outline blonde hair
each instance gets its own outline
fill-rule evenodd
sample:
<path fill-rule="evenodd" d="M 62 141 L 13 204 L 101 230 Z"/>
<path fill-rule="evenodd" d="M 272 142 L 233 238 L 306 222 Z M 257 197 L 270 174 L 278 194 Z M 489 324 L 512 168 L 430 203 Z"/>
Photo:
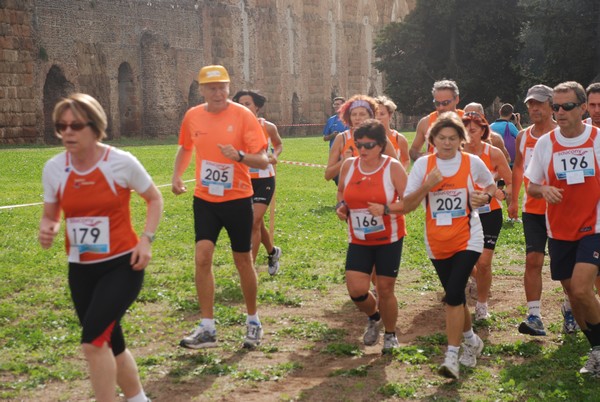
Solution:
<path fill-rule="evenodd" d="M 66 110 L 70 109 L 76 118 L 80 119 L 89 124 L 99 141 L 107 137 L 106 131 L 107 125 L 107 116 L 104 110 L 98 101 L 93 97 L 89 95 L 81 93 L 74 93 L 63 99 L 56 104 L 52 116 L 54 125 L 58 122 Z M 55 134 L 58 138 L 62 138 L 61 134 L 55 130 Z"/>

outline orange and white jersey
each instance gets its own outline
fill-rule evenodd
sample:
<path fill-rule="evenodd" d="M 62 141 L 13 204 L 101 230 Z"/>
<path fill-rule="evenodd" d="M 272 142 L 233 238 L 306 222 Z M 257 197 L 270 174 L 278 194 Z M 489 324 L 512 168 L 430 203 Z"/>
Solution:
<path fill-rule="evenodd" d="M 106 147 L 105 153 L 99 162 L 86 172 L 77 171 L 70 162 L 70 154 L 66 152 L 61 153 L 48 161 L 43 170 L 44 201 L 48 203 L 58 203 L 63 212 L 66 223 L 65 242 L 69 262 L 86 264 L 106 261 L 131 252 L 138 242 L 138 238 L 131 224 L 130 209 L 129 203 L 132 189 L 141 194 L 149 189 L 152 183 L 151 178 L 136 158 L 129 153 L 110 147 Z"/>
<path fill-rule="evenodd" d="M 530 179 L 531 183 L 541 184 L 545 181 L 548 185 L 562 189 L 562 200 L 559 204 L 547 204 L 546 220 L 548 236 L 556 240 L 575 241 L 591 234 L 600 233 L 600 175 L 598 161 L 600 154 L 600 138 L 598 128 L 585 125 L 584 133 L 574 138 L 563 137 L 559 127 L 539 139 L 535 147 L 533 157 L 525 174 Z"/>
<path fill-rule="evenodd" d="M 353 135 L 352 131 L 350 129 L 338 134 L 343 136 L 342 138 L 343 140 L 341 153 L 340 151 L 340 159 L 349 148 L 352 152 L 352 156 L 357 158 L 358 154 L 358 151 L 356 146 L 354 142 Z"/>
<path fill-rule="evenodd" d="M 252 179 L 263 178 L 267 178 L 275 176 L 275 170 L 272 164 L 270 163 L 266 169 L 249 168 L 249 172 Z M 272 146 L 271 140 L 265 124 L 265 119 L 261 117 L 258 120 L 262 128 L 264 134 L 267 141 L 267 152 Z"/>
<path fill-rule="evenodd" d="M 498 173 L 493 169 L 493 165 L 491 159 L 491 151 L 492 145 L 487 143 L 483 143 L 484 149 L 479 157 L 484 163 L 494 178 Z M 479 214 L 489 213 L 490 212 L 498 209 L 502 209 L 501 203 L 494 196 L 489 203 L 477 208 Z M 484 188 L 475 184 L 475 189 L 479 191 Z"/>
<path fill-rule="evenodd" d="M 523 171 L 526 171 L 530 163 L 533 156 L 533 151 L 538 140 L 538 138 L 532 135 L 533 126 L 529 126 L 525 131 L 519 145 L 519 150 L 522 156 L 523 164 Z M 546 213 L 546 201 L 542 198 L 535 198 L 527 196 L 527 191 L 525 191 L 523 197 L 522 212 L 541 215 Z M 526 189 L 531 181 L 525 176 L 523 176 L 523 181 Z"/>
<path fill-rule="evenodd" d="M 348 220 L 348 234 L 350 243 L 364 245 L 374 245 L 389 244 L 397 241 L 406 235 L 405 219 L 403 214 L 392 214 L 375 217 L 368 210 L 369 202 L 387 205 L 398 200 L 398 195 L 391 179 L 391 164 L 397 161 L 383 154 L 383 161 L 376 171 L 366 173 L 361 170 L 359 158 L 354 158 L 345 177 L 343 198 L 347 205 L 349 211 Z"/>
<path fill-rule="evenodd" d="M 387 136 L 393 147 L 395 151 L 397 158 L 400 159 L 401 153 L 400 147 L 398 139 L 398 136 L 401 135 L 398 131 L 392 129 L 391 131 Z"/>
<path fill-rule="evenodd" d="M 248 165 L 226 158 L 221 152 L 219 145 L 231 144 L 234 148 L 251 154 L 260 152 L 268 146 L 260 124 L 252 112 L 243 106 L 229 101 L 227 108 L 219 113 L 211 113 L 206 110 L 206 103 L 192 108 L 186 112 L 180 129 L 179 144 L 186 150 L 195 149 L 196 161 L 196 179 L 195 196 L 209 202 L 222 202 L 251 197 L 253 193 Z"/>
<path fill-rule="evenodd" d="M 459 251 L 468 250 L 482 253 L 483 247 L 483 232 L 478 213 L 470 208 L 470 194 L 475 188 L 475 183 L 484 188 L 494 183 L 493 177 L 481 159 L 476 156 L 467 153 L 457 152 L 456 156 L 448 161 L 437 158 L 436 154 L 426 155 L 415 162 L 409 176 L 405 196 L 412 193 L 420 188 L 428 174 L 434 167 L 438 167 L 443 176 L 443 181 L 430 191 L 423 201 L 423 205 L 426 211 L 425 234 L 425 246 L 430 259 L 448 259 Z"/>

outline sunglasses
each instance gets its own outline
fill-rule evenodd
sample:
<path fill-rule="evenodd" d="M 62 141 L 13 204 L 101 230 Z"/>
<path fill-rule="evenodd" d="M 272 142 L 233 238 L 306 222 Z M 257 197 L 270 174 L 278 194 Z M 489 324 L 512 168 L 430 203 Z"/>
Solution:
<path fill-rule="evenodd" d="M 355 142 L 356 147 L 359 149 L 363 148 L 363 146 L 366 150 L 370 150 L 377 146 L 377 142 L 369 142 L 361 143 Z"/>
<path fill-rule="evenodd" d="M 560 109 L 562 107 L 564 111 L 570 111 L 574 109 L 574 108 L 579 106 L 583 103 L 567 102 L 566 103 L 560 104 L 552 104 L 552 109 L 556 112 L 558 112 Z"/>
<path fill-rule="evenodd" d="M 452 98 L 452 99 L 441 101 L 433 100 L 433 102 L 436 107 L 443 106 L 447 106 L 454 101 L 455 98 Z"/>
<path fill-rule="evenodd" d="M 74 131 L 80 131 L 84 129 L 84 128 L 88 126 L 92 126 L 94 124 L 91 122 L 84 123 L 80 122 L 75 122 L 70 124 L 60 123 L 56 123 L 55 126 L 57 132 L 63 132 L 69 127 Z"/>
<path fill-rule="evenodd" d="M 468 112 L 463 115 L 462 119 L 463 123 L 466 123 L 470 121 L 473 121 L 479 124 L 481 123 L 482 124 L 483 123 L 483 119 L 481 115 L 479 113 L 475 112 Z"/>

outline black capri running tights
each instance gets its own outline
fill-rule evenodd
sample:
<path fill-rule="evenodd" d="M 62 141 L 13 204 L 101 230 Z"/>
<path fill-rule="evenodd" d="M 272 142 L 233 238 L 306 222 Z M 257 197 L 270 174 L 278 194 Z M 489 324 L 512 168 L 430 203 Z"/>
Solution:
<path fill-rule="evenodd" d="M 141 289 L 144 276 L 144 270 L 137 271 L 133 270 L 130 264 L 131 253 L 124 255 L 108 261 L 92 264 L 69 263 L 69 283 L 72 299 L 80 322 L 83 328 L 81 342 L 94 344 L 99 347 L 107 341 L 116 357 L 125 350 L 125 342 L 120 324 L 121 319 L 127 310 L 137 297 Z"/>
<path fill-rule="evenodd" d="M 451 306 L 458 306 L 466 303 L 465 288 L 471 272 L 481 253 L 468 250 L 458 252 L 448 259 L 433 259 L 431 260 L 435 268 L 441 283 L 445 291 L 444 302 Z"/>

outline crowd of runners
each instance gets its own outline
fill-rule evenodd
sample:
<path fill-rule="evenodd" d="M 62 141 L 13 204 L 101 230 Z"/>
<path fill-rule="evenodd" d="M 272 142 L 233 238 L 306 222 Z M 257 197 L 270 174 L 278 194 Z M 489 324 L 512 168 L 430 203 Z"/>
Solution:
<path fill-rule="evenodd" d="M 461 366 L 474 367 L 485 343 L 473 330 L 472 321 L 488 319 L 493 256 L 503 223 L 502 204 L 508 204 L 508 218 L 523 224 L 526 245 L 524 287 L 528 313 L 517 331 L 530 336 L 545 336 L 542 309 L 542 269 L 547 245 L 552 279 L 560 281 L 566 298 L 561 308 L 564 333 L 583 332 L 592 347 L 582 372 L 600 376 L 600 305 L 594 289 L 600 264 L 600 137 L 600 84 L 592 84 L 586 90 L 577 82 L 565 82 L 553 88 L 540 84 L 530 88 L 524 99 L 532 125 L 524 129 L 510 104 L 502 106 L 500 118 L 490 127 L 481 104 L 472 103 L 459 110 L 459 88 L 452 80 L 440 80 L 432 85 L 434 111 L 419 121 L 413 144 L 389 125 L 396 106 L 390 98 L 361 95 L 334 99 L 336 114 L 327 121 L 323 139 L 331 142 L 325 178 L 337 183 L 336 215 L 347 223 L 348 245 L 345 266 L 347 293 L 367 322 L 363 338 L 364 345 L 377 345 L 383 332 L 383 353 L 390 353 L 399 346 L 395 331 L 399 309 L 394 290 L 400 265 L 407 215 L 422 205 L 425 210 L 424 236 L 427 253 L 443 287 L 448 345 L 439 373 L 457 380 Z M 120 320 L 139 293 L 163 207 L 162 197 L 144 168 L 133 155 L 103 144 L 108 119 L 101 105 L 87 94 L 72 94 L 56 105 L 52 120 L 66 150 L 48 161 L 43 171 L 44 207 L 38 238 L 44 248 L 50 247 L 60 228 L 61 212 L 64 216 L 70 290 L 82 328 L 81 342 L 97 400 L 114 400 L 117 384 L 129 402 L 147 402 L 135 361 L 125 345 Z M 179 344 L 184 348 L 199 349 L 217 346 L 214 306 L 215 285 L 212 262 L 218 237 L 223 228 L 227 230 L 247 312 L 244 348 L 253 349 L 262 342 L 263 329 L 258 312 L 255 262 L 261 243 L 267 251 L 269 273 L 276 276 L 282 251 L 263 221 L 275 191 L 276 164 L 283 147 L 276 125 L 258 116 L 267 99 L 256 91 L 241 90 L 230 101 L 230 77 L 225 67 L 213 65 L 201 68 L 198 80 L 205 103 L 191 108 L 182 119 L 171 190 L 176 196 L 188 191 L 181 177 L 195 156 L 196 167 L 193 206 L 195 237 L 195 281 L 201 318 L 198 324 Z M 138 237 L 132 227 L 129 204 L 132 189 L 148 204 L 145 229 Z M 473 317 L 467 305 L 467 289 L 477 299 Z M 520 217 L 519 193 L 524 186 Z"/>

